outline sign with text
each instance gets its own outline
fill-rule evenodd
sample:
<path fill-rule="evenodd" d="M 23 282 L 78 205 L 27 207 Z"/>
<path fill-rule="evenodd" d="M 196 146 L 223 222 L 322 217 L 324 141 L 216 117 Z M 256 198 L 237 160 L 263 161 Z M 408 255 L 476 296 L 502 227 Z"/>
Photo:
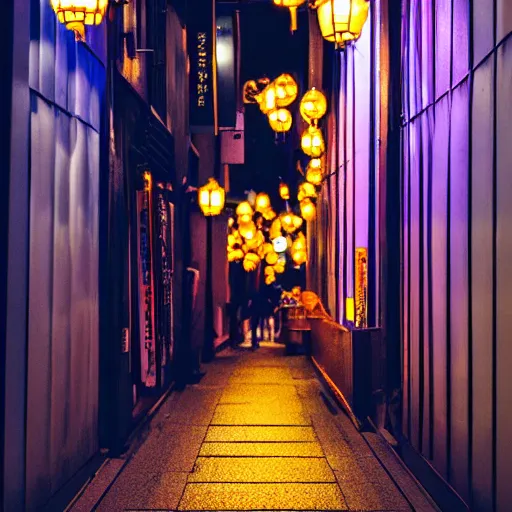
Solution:
<path fill-rule="evenodd" d="M 190 128 L 192 132 L 216 132 L 216 108 L 215 101 L 216 73 L 214 56 L 215 40 L 214 24 L 215 16 L 215 7 L 214 0 L 190 0 L 187 6 L 187 36 L 190 59 L 190 100 L 189 104 L 190 118 Z"/>

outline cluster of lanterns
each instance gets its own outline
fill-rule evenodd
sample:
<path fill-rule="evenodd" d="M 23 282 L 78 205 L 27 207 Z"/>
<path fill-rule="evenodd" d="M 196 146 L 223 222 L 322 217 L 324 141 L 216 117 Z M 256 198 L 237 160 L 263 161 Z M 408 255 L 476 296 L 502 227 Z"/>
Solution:
<path fill-rule="evenodd" d="M 369 6 L 369 0 L 312 0 L 310 4 L 313 9 L 316 9 L 320 28 L 323 38 L 328 41 L 336 43 L 337 47 L 342 47 L 348 42 L 358 40 L 368 16 Z M 297 28 L 297 8 L 304 4 L 307 0 L 273 0 L 275 5 L 290 9 L 291 21 L 290 29 L 293 33 Z"/>
<path fill-rule="evenodd" d="M 286 107 L 290 106 L 296 99 L 298 94 L 298 87 L 296 82 L 291 75 L 284 73 L 271 82 L 266 79 L 261 79 L 257 81 L 252 80 L 247 82 L 244 86 L 244 103 L 257 103 L 262 113 L 267 115 L 270 126 L 277 133 L 284 133 L 290 131 L 292 124 L 292 114 Z"/>
<path fill-rule="evenodd" d="M 265 264 L 264 273 L 265 283 L 269 285 L 276 281 L 276 275 L 284 273 L 288 257 L 296 267 L 304 264 L 307 260 L 306 238 L 300 229 L 303 225 L 303 218 L 290 211 L 285 211 L 278 216 L 271 206 L 269 195 L 260 192 L 251 202 L 243 201 L 236 207 L 236 217 L 229 220 L 229 230 L 227 242 L 227 255 L 230 262 L 241 261 L 245 271 L 250 272 L 256 270 L 261 262 Z"/>

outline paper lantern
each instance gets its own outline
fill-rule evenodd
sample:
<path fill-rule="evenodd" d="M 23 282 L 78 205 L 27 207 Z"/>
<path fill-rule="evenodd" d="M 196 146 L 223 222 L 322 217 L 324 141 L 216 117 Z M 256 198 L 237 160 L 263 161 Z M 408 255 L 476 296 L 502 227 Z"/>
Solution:
<path fill-rule="evenodd" d="M 307 262 L 307 253 L 304 251 L 297 251 L 292 254 L 292 258 L 295 264 L 297 265 L 301 265 Z"/>
<path fill-rule="evenodd" d="M 229 252 L 228 253 L 228 260 L 229 262 L 238 261 L 242 260 L 244 257 L 244 252 L 240 249 L 236 249 Z"/>
<path fill-rule="evenodd" d="M 256 234 L 257 229 L 256 228 L 256 224 L 255 226 L 254 222 L 248 222 L 250 223 L 240 225 L 239 230 L 241 236 L 247 240 L 249 240 L 253 239 Z"/>
<path fill-rule="evenodd" d="M 74 31 L 79 39 L 84 39 L 85 33 L 85 25 L 99 25 L 102 21 L 106 12 L 109 0 L 51 0 L 52 7 L 56 14 L 59 21 L 69 29 Z"/>
<path fill-rule="evenodd" d="M 265 211 L 264 211 L 262 215 L 265 220 L 269 221 L 273 220 L 276 216 L 277 215 L 274 210 L 273 210 L 270 208 Z"/>
<path fill-rule="evenodd" d="M 257 254 L 250 252 L 248 252 L 245 256 L 243 261 L 243 265 L 244 269 L 248 272 L 254 271 L 260 263 L 260 259 Z"/>
<path fill-rule="evenodd" d="M 358 39 L 368 16 L 369 4 L 369 0 L 317 0 L 314 6 L 316 7 L 319 24 L 322 35 L 326 40 L 342 45 L 349 41 Z"/>
<path fill-rule="evenodd" d="M 327 101 L 325 95 L 320 91 L 314 88 L 310 89 L 312 90 L 307 91 L 301 100 L 300 105 L 300 113 L 304 120 L 309 124 L 315 123 L 325 115 L 327 110 Z"/>
<path fill-rule="evenodd" d="M 236 211 L 237 216 L 248 215 L 252 216 L 254 212 L 253 213 L 253 209 L 251 206 L 248 201 L 243 201 L 237 206 Z"/>
<path fill-rule="evenodd" d="M 274 265 L 278 260 L 278 255 L 276 252 L 272 251 L 267 254 L 265 259 L 268 265 Z"/>
<path fill-rule="evenodd" d="M 266 276 L 275 274 L 274 273 L 274 268 L 271 266 L 266 266 L 264 271 L 264 275 Z"/>
<path fill-rule="evenodd" d="M 219 215 L 224 207 L 225 197 L 225 191 L 214 178 L 209 178 L 207 184 L 199 188 L 198 193 L 198 202 L 201 209 L 205 216 L 214 216 Z"/>
<path fill-rule="evenodd" d="M 280 108 L 272 111 L 268 114 L 269 123 L 271 127 L 275 132 L 279 133 L 283 133 L 289 131 L 292 125 L 292 116 L 289 110 L 284 108 Z"/>
<path fill-rule="evenodd" d="M 315 219 L 316 215 L 316 207 L 314 203 L 308 198 L 304 198 L 300 203 L 301 214 L 305 221 L 311 221 Z"/>
<path fill-rule="evenodd" d="M 285 269 L 285 265 L 280 263 L 278 263 L 273 266 L 275 267 L 273 267 L 276 274 L 280 274 L 284 273 Z"/>
<path fill-rule="evenodd" d="M 284 183 L 281 183 L 279 187 L 279 191 L 280 197 L 284 200 L 289 200 L 290 198 L 290 193 L 288 185 Z"/>
<path fill-rule="evenodd" d="M 255 204 L 255 208 L 257 212 L 263 212 L 266 210 L 270 207 L 270 197 L 265 193 L 259 193 L 256 197 Z"/>
<path fill-rule="evenodd" d="M 315 198 L 317 195 L 316 189 L 314 185 L 308 182 L 304 182 L 299 185 L 298 196 L 299 203 L 300 202 L 306 198 Z"/>
<path fill-rule="evenodd" d="M 298 93 L 298 88 L 297 84 L 292 76 L 288 74 L 282 74 L 274 80 L 274 85 L 276 97 L 276 103 L 278 107 L 286 107 L 293 103 L 297 97 Z"/>
<path fill-rule="evenodd" d="M 304 153 L 309 156 L 316 158 L 320 157 L 325 151 L 325 145 L 322 133 L 320 129 L 314 126 L 309 126 L 304 132 L 301 139 L 301 147 Z"/>
<path fill-rule="evenodd" d="M 319 158 L 313 158 L 308 164 L 306 171 L 306 181 L 316 186 L 318 186 L 322 183 L 323 179 L 323 175 L 322 160 Z"/>
<path fill-rule="evenodd" d="M 261 94 L 257 96 L 257 100 L 259 104 L 260 109 L 263 114 L 267 114 L 276 108 L 276 94 L 274 84 L 270 83 L 262 92 Z"/>
<path fill-rule="evenodd" d="M 276 279 L 275 275 L 269 275 L 265 277 L 265 284 L 269 286 L 276 281 Z"/>

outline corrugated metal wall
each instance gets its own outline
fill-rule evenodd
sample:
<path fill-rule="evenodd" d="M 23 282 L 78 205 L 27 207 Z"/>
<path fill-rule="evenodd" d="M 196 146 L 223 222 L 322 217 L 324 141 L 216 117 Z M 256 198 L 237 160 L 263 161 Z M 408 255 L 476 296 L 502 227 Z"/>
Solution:
<path fill-rule="evenodd" d="M 512 124 L 512 4 L 506 0 L 425 0 L 421 2 L 402 1 L 403 126 L 402 133 L 402 264 L 403 430 L 411 444 L 441 474 L 472 509 L 478 511 L 509 510 L 512 496 L 508 478 L 512 470 L 512 410 L 510 406 L 512 383 L 508 375 L 512 356 L 510 340 L 512 293 L 512 207 L 512 147 L 510 143 Z"/>
<path fill-rule="evenodd" d="M 31 2 L 30 84 L 31 88 L 30 139 L 28 146 L 30 170 L 29 286 L 28 295 L 28 361 L 26 454 L 26 508 L 30 511 L 41 506 L 98 451 L 98 348 L 99 180 L 101 107 L 103 100 L 105 71 L 100 57 L 92 52 L 93 47 L 102 56 L 104 49 L 104 29 L 92 29 L 87 45 L 75 43 L 74 34 L 58 23 L 48 0 Z"/>

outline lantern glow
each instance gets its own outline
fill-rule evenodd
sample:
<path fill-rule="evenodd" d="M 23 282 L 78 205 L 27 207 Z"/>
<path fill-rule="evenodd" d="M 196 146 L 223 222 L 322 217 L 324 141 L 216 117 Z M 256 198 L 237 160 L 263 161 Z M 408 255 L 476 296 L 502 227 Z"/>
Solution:
<path fill-rule="evenodd" d="M 52 7 L 60 23 L 64 24 L 69 30 L 73 30 L 78 35 L 80 39 L 83 39 L 85 34 L 84 29 L 85 25 L 99 25 L 102 21 L 106 12 L 108 4 L 108 0 L 51 0 Z"/>
<path fill-rule="evenodd" d="M 225 197 L 225 191 L 214 178 L 209 178 L 207 184 L 199 188 L 198 193 L 198 202 L 202 211 L 205 216 L 212 216 L 219 215 L 224 207 Z"/>
<path fill-rule="evenodd" d="M 319 0 L 315 3 L 320 29 L 323 37 L 328 41 L 334 42 L 339 45 L 343 45 L 348 41 L 357 40 L 360 35 L 368 16 L 369 6 L 369 0 Z"/>
<path fill-rule="evenodd" d="M 298 88 L 297 84 L 292 76 L 288 74 L 282 74 L 275 79 L 274 83 L 276 98 L 276 103 L 278 107 L 286 107 L 293 103 L 297 97 L 298 93 Z"/>
<path fill-rule="evenodd" d="M 316 207 L 314 203 L 308 198 L 306 198 L 300 202 L 301 216 L 307 221 L 313 221 L 316 216 Z"/>
<path fill-rule="evenodd" d="M 284 183 L 281 183 L 279 187 L 279 191 L 280 197 L 284 200 L 289 200 L 290 198 L 290 193 L 288 185 Z"/>
<path fill-rule="evenodd" d="M 325 145 L 322 133 L 320 129 L 313 126 L 309 126 L 305 131 L 302 136 L 301 141 L 301 147 L 304 153 L 309 156 L 316 158 L 320 157 L 325 151 Z"/>
<path fill-rule="evenodd" d="M 270 197 L 265 193 L 259 193 L 256 197 L 255 203 L 255 207 L 256 211 L 261 213 L 265 211 L 269 208 L 270 208 Z"/>
<path fill-rule="evenodd" d="M 268 114 L 269 123 L 271 127 L 275 132 L 279 133 L 283 133 L 289 131 L 292 125 L 292 116 L 289 110 L 284 108 L 280 108 L 272 111 Z"/>
<path fill-rule="evenodd" d="M 306 170 L 306 181 L 316 186 L 320 185 L 323 179 L 323 175 L 322 162 L 320 158 L 313 158 L 309 163 Z"/>
<path fill-rule="evenodd" d="M 315 122 L 322 118 L 327 113 L 327 101 L 325 95 L 320 91 L 314 88 L 305 93 L 300 103 L 300 111 L 301 115 L 306 122 L 310 124 Z"/>

